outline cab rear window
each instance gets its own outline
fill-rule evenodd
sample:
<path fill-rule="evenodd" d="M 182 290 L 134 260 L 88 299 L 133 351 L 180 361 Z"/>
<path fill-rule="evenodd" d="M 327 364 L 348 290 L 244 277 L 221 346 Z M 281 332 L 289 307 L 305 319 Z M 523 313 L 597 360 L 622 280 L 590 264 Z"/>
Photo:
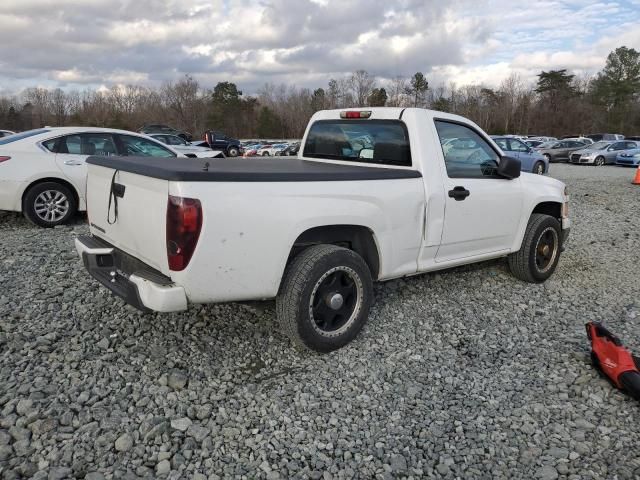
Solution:
<path fill-rule="evenodd" d="M 4 138 L 0 138 L 0 145 L 4 145 L 30 137 L 51 131 L 47 129 L 34 129 L 36 130 L 31 130 L 20 133 L 14 134 Z"/>
<path fill-rule="evenodd" d="M 321 158 L 366 163 L 405 166 L 412 166 L 408 132 L 403 122 L 396 120 L 320 120 L 311 125 L 303 151 L 303 156 L 311 158 Z"/>

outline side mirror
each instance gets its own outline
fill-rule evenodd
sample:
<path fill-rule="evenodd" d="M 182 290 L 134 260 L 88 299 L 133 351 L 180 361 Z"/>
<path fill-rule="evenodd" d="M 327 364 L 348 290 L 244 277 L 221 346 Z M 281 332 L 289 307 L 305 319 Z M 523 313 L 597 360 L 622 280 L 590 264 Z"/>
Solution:
<path fill-rule="evenodd" d="M 521 173 L 521 164 L 520 160 L 507 156 L 502 156 L 498 165 L 496 172 L 497 175 L 504 178 L 511 179 L 518 178 Z"/>

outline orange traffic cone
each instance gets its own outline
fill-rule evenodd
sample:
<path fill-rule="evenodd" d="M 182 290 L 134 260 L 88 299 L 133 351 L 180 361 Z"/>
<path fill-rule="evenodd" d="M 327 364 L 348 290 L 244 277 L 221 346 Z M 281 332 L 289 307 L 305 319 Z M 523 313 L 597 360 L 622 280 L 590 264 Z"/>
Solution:
<path fill-rule="evenodd" d="M 640 185 L 640 164 L 637 170 L 636 169 L 636 174 L 631 184 Z"/>

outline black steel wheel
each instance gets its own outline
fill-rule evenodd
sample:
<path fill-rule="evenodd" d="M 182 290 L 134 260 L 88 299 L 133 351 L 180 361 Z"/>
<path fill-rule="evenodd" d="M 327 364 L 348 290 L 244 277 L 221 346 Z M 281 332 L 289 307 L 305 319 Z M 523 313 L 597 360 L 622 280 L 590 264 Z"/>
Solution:
<path fill-rule="evenodd" d="M 513 275 L 526 282 L 535 283 L 543 282 L 551 276 L 557 267 L 561 251 L 561 227 L 559 221 L 552 216 L 541 214 L 532 214 L 527 226 L 524 238 L 519 251 L 509 255 L 508 260 L 509 266 Z"/>
<path fill-rule="evenodd" d="M 372 278 L 368 267 L 360 255 L 351 250 L 333 245 L 315 245 L 304 250 L 295 257 L 287 267 L 276 301 L 277 316 L 284 330 L 297 345 L 319 352 L 328 352 L 342 347 L 354 339 L 366 322 L 373 297 Z"/>
<path fill-rule="evenodd" d="M 355 319 L 362 304 L 363 296 L 363 287 L 361 279 L 353 269 L 345 266 L 340 266 L 329 270 L 318 280 L 312 292 L 309 304 L 309 314 L 315 327 L 321 335 L 334 336 L 349 328 Z"/>

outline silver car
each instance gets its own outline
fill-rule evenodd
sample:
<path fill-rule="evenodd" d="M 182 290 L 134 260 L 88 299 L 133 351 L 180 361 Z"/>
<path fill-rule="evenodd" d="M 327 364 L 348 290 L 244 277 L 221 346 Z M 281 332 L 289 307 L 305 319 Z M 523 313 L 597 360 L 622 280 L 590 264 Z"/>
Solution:
<path fill-rule="evenodd" d="M 630 141 L 599 141 L 583 149 L 572 152 L 569 158 L 570 163 L 579 164 L 592 164 L 598 166 L 609 164 L 615 164 L 617 155 L 623 151 L 638 148 L 638 142 Z"/>

